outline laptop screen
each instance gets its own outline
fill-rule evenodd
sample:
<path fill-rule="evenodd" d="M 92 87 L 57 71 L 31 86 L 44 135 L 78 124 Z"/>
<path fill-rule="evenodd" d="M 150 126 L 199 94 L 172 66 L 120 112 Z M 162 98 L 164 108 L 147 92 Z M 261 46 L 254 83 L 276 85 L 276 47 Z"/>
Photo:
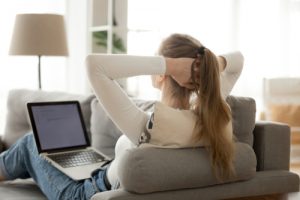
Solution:
<path fill-rule="evenodd" d="M 33 103 L 29 103 L 28 106 L 29 112 L 34 134 L 37 141 L 37 145 L 41 153 L 42 152 L 61 149 L 72 148 L 76 147 L 89 146 L 86 132 L 82 118 L 79 103 L 74 101 L 75 102 L 55 102 Z"/>

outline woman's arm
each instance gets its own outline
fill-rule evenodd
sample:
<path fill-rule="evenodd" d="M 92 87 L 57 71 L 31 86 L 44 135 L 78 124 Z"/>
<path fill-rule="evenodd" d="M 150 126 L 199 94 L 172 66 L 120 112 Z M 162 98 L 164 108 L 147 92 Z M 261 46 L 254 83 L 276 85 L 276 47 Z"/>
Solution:
<path fill-rule="evenodd" d="M 93 89 L 98 99 L 112 120 L 125 135 L 135 144 L 139 143 L 140 136 L 144 129 L 148 119 L 148 115 L 141 110 L 129 99 L 127 95 L 113 79 L 141 75 L 164 74 L 166 70 L 166 65 L 163 57 L 128 56 L 126 55 L 108 55 L 96 54 L 94 55 L 89 55 L 86 59 L 87 74 Z"/>
<path fill-rule="evenodd" d="M 234 52 L 226 54 L 225 54 L 218 57 L 219 64 L 221 73 L 220 77 L 221 85 L 221 89 L 222 95 L 225 100 L 228 95 L 229 95 L 240 75 L 242 71 L 244 60 L 244 58 L 241 52 Z"/>

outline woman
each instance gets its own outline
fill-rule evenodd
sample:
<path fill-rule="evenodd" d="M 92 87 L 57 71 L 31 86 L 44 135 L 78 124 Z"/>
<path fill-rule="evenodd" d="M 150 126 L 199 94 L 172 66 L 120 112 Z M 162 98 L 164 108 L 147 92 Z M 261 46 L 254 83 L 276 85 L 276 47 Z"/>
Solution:
<path fill-rule="evenodd" d="M 123 152 L 129 148 L 143 148 L 149 146 L 164 148 L 175 148 L 205 146 L 210 152 L 212 166 L 217 177 L 222 180 L 235 174 L 232 162 L 234 154 L 234 144 L 230 109 L 224 100 L 230 92 L 241 73 L 243 62 L 243 56 L 238 52 L 217 57 L 208 49 L 195 39 L 187 35 L 173 34 L 163 41 L 159 50 L 159 56 L 148 57 L 142 56 L 112 55 L 89 55 L 86 60 L 88 76 L 95 93 L 97 97 L 110 117 L 123 133 L 117 142 L 115 150 L 116 156 L 112 162 L 93 173 L 91 178 L 78 182 L 72 180 L 39 157 L 31 134 L 26 135 L 8 150 L 0 155 L 0 177 L 4 180 L 33 177 L 46 196 L 50 199 L 88 199 L 96 192 L 119 188 L 119 184 L 117 170 L 118 164 Z M 161 90 L 161 101 L 156 102 L 154 112 L 150 116 L 139 109 L 128 97 L 114 80 L 115 79 L 138 75 L 152 75 L 153 86 Z"/>

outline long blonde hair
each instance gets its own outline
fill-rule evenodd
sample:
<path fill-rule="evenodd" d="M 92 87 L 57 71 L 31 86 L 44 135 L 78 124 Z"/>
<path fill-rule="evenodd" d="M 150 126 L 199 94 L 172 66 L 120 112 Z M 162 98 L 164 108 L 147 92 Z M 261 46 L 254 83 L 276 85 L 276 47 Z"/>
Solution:
<path fill-rule="evenodd" d="M 208 49 L 203 47 L 203 45 L 197 40 L 188 35 L 178 34 L 173 34 L 167 38 L 162 42 L 158 53 L 164 57 L 175 58 L 183 57 L 196 58 L 192 68 L 197 67 L 197 71 L 192 70 L 192 77 L 195 88 L 193 89 L 182 87 L 170 76 L 168 78 L 172 92 L 172 98 L 174 98 L 182 104 L 182 107 L 188 107 L 192 109 L 197 116 L 197 120 L 194 132 L 195 132 L 195 140 L 205 139 L 209 142 L 209 146 L 206 147 L 209 151 L 214 174 L 220 180 L 228 178 L 234 175 L 233 159 L 234 157 L 234 147 L 233 140 L 226 135 L 225 129 L 229 122 L 231 124 L 231 112 L 229 107 L 225 101 L 222 98 L 220 86 L 220 75 L 217 57 Z M 192 102 L 190 101 L 191 97 L 196 95 L 196 99 Z M 183 105 L 187 102 L 191 105 Z"/>

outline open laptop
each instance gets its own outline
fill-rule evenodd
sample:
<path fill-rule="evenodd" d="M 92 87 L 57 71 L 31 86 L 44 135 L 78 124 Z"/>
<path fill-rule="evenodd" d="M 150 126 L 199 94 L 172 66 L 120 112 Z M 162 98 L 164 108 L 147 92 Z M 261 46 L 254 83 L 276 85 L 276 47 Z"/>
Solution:
<path fill-rule="evenodd" d="M 90 141 L 86 130 L 81 111 L 79 101 L 63 101 L 61 102 L 40 102 L 28 103 L 27 106 L 33 131 L 37 147 L 39 153 L 55 167 L 74 180 L 80 180 L 88 178 L 91 176 L 91 172 L 98 168 L 103 164 L 109 160 L 102 154 L 91 147 Z"/>

